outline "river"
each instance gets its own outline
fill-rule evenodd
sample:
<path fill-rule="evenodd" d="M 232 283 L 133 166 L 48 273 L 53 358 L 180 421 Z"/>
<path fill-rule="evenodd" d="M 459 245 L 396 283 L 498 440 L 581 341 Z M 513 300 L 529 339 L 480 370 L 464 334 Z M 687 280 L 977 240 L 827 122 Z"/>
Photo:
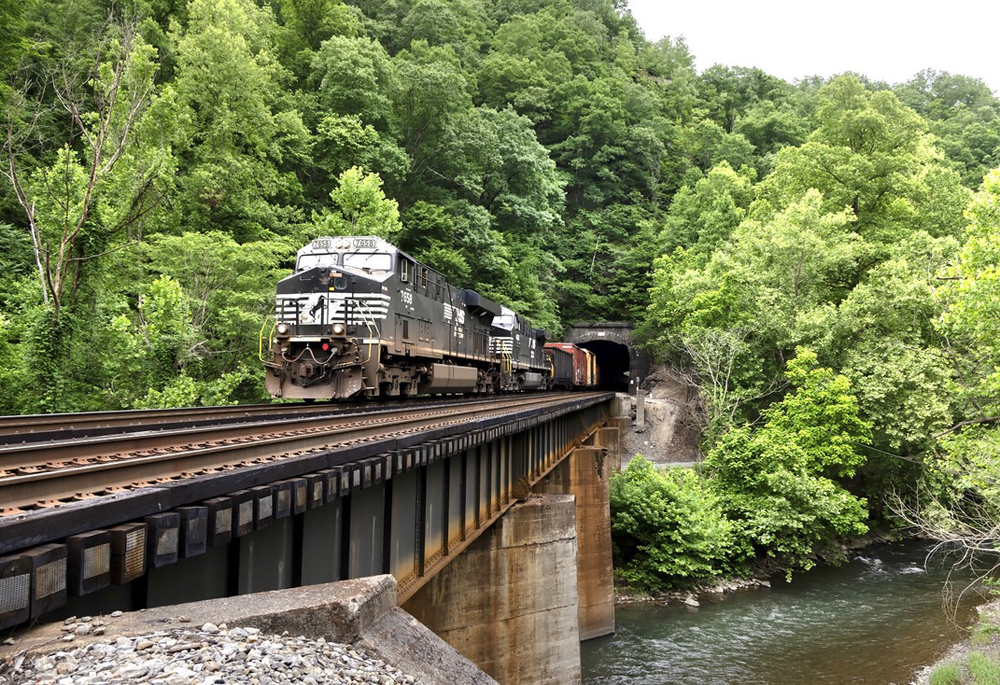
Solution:
<path fill-rule="evenodd" d="M 829 685 L 909 683 L 915 670 L 936 660 L 954 643 L 962 639 L 982 594 L 969 591 L 955 616 L 944 609 L 943 592 L 948 567 L 935 557 L 925 568 L 926 544 L 912 543 L 871 546 L 843 566 L 822 568 L 796 575 L 790 584 L 776 577 L 771 587 L 702 598 L 700 607 L 629 604 L 616 607 L 616 635 L 583 643 L 583 685 Z"/>

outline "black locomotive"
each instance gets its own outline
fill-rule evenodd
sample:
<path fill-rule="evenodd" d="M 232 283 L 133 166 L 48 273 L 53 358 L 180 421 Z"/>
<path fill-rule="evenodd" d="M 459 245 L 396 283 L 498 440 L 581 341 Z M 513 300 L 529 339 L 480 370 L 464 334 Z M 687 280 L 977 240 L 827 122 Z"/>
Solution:
<path fill-rule="evenodd" d="M 275 321 L 272 331 L 265 384 L 272 397 L 327 399 L 408 396 L 429 393 L 491 393 L 548 388 L 553 374 L 544 349 L 546 331 L 533 328 L 525 318 L 471 290 L 452 287 L 441 275 L 377 236 L 319 237 L 298 251 L 294 273 L 278 282 Z"/>

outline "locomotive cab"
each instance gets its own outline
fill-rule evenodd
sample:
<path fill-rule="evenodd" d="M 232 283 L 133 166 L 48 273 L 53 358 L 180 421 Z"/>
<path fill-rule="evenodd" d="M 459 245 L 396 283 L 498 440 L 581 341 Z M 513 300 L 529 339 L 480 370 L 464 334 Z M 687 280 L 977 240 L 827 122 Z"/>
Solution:
<path fill-rule="evenodd" d="M 500 388 L 504 390 L 523 390 L 545 388 L 549 377 L 548 364 L 543 351 L 546 335 L 544 331 L 532 328 L 528 320 L 506 307 L 501 307 L 501 313 L 493 319 L 490 334 L 491 351 L 500 364 Z"/>

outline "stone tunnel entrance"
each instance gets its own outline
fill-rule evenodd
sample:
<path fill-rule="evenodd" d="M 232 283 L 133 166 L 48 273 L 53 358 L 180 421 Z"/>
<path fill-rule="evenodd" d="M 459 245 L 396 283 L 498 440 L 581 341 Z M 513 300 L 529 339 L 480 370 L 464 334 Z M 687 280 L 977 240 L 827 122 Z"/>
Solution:
<path fill-rule="evenodd" d="M 632 324 L 625 322 L 601 322 L 599 323 L 580 323 L 572 326 L 567 332 L 565 340 L 593 352 L 597 357 L 601 389 L 634 394 L 639 383 L 648 374 L 649 366 L 648 355 L 634 345 L 631 336 Z"/>

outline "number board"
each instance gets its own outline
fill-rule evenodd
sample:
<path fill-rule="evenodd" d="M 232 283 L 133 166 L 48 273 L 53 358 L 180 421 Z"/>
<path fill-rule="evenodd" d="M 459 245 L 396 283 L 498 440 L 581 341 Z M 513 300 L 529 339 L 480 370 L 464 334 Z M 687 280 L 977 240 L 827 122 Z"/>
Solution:
<path fill-rule="evenodd" d="M 312 247 L 315 249 L 329 249 L 331 246 L 331 240 L 327 238 L 319 238 L 312 241 Z"/>
<path fill-rule="evenodd" d="M 369 238 L 354 238 L 353 241 L 353 246 L 356 248 L 376 248 L 376 240 Z"/>

